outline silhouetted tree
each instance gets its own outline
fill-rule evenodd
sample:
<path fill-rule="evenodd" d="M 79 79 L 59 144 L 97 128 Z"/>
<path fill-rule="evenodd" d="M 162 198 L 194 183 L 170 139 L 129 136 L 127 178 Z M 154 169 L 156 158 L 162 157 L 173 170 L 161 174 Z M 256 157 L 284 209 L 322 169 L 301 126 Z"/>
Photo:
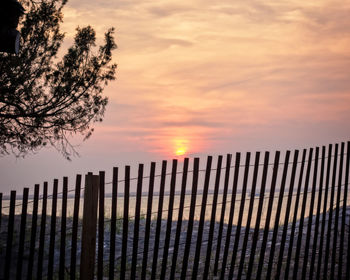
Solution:
<path fill-rule="evenodd" d="M 93 132 L 92 123 L 102 120 L 108 99 L 102 96 L 103 87 L 115 77 L 116 64 L 111 63 L 112 55 L 111 51 L 116 48 L 113 36 L 113 29 L 108 30 L 105 36 L 104 44 L 94 52 L 95 42 L 95 32 L 90 26 L 78 28 L 74 39 L 74 43 L 60 59 L 56 57 L 65 36 L 59 29 L 63 19 L 62 10 L 67 0 L 43 0 L 36 2 L 29 0 L 20 1 L 27 12 L 20 23 L 21 43 L 19 55 L 0 53 L 0 154 L 4 155 L 12 153 L 18 156 L 23 156 L 30 152 L 34 152 L 47 145 L 52 145 L 67 158 L 75 151 L 68 139 L 70 135 L 81 134 L 86 140 Z"/>

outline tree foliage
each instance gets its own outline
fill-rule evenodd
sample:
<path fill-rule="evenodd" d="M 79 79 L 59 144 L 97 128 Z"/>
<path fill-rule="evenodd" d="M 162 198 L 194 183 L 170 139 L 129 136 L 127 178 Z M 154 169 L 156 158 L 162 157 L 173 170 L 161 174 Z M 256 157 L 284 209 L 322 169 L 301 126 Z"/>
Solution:
<path fill-rule="evenodd" d="M 104 44 L 98 47 L 95 46 L 96 36 L 92 27 L 77 28 L 73 44 L 63 56 L 57 57 L 58 52 L 64 39 L 64 35 L 59 28 L 63 18 L 62 10 L 67 1 L 64 0 L 42 0 L 38 3 L 31 0 L 23 0 L 22 5 L 26 8 L 26 13 L 20 24 L 21 40 L 21 49 L 18 56 L 0 53 L 0 154 L 4 155 L 12 153 L 18 156 L 23 156 L 30 152 L 35 152 L 47 145 L 52 145 L 67 158 L 76 151 L 69 141 L 70 136 L 74 134 L 81 134 L 86 140 L 93 132 L 92 124 L 102 120 L 108 99 L 101 94 L 107 83 L 115 78 L 116 64 L 112 64 L 112 50 L 116 48 L 113 36 L 113 28 L 105 33 Z"/>

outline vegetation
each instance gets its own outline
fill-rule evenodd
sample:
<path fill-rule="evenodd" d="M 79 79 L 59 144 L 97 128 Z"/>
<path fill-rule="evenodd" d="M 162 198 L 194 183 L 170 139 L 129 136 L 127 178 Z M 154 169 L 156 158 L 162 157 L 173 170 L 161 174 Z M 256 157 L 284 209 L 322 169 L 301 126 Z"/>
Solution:
<path fill-rule="evenodd" d="M 112 51 L 116 46 L 113 35 L 113 28 L 108 30 L 105 34 L 104 44 L 95 50 L 96 32 L 89 26 L 77 29 L 73 44 L 63 56 L 58 59 L 57 54 L 65 37 L 59 28 L 63 18 L 62 10 L 67 0 L 43 0 L 36 2 L 29 0 L 23 0 L 22 4 L 27 12 L 20 23 L 21 43 L 20 52 L 17 56 L 0 52 L 0 155 L 14 154 L 18 156 L 24 156 L 29 153 L 37 151 L 47 145 L 53 146 L 64 155 L 67 159 L 76 152 L 73 145 L 69 141 L 69 137 L 74 134 L 82 135 L 84 140 L 88 138 L 93 131 L 93 123 L 102 120 L 108 100 L 102 95 L 103 87 L 115 78 L 116 64 L 112 64 Z"/>

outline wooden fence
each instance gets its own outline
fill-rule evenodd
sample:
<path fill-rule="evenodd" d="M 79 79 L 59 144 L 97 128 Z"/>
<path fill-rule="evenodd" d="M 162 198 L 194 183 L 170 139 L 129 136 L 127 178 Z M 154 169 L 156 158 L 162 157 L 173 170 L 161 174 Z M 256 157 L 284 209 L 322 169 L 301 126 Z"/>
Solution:
<path fill-rule="evenodd" d="M 348 195 L 349 184 L 350 142 L 284 153 L 282 160 L 280 152 L 276 152 L 272 161 L 269 152 L 264 152 L 264 159 L 258 151 L 253 162 L 251 153 L 230 155 L 214 158 L 209 155 L 203 169 L 199 158 L 172 161 L 171 170 L 168 174 L 168 161 L 163 161 L 160 167 L 151 162 L 148 175 L 144 175 L 145 166 L 140 164 L 135 177 L 131 176 L 131 168 L 126 166 L 122 177 L 117 167 L 113 168 L 111 182 L 105 182 L 105 171 L 95 175 L 88 172 L 82 188 L 82 176 L 77 174 L 74 188 L 70 188 L 67 177 L 63 178 L 61 192 L 58 179 L 53 180 L 52 193 L 48 194 L 49 184 L 35 185 L 33 195 L 27 187 L 19 197 L 13 190 L 8 198 L 0 193 L 0 279 L 201 279 L 350 279 L 350 199 Z"/>

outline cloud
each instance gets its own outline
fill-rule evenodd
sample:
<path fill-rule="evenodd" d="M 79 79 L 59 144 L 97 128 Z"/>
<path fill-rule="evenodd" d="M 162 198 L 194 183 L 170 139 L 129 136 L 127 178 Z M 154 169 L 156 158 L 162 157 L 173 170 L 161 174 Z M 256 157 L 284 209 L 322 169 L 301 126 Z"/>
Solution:
<path fill-rule="evenodd" d="M 177 15 L 187 13 L 191 10 L 193 10 L 193 6 L 192 8 L 189 4 L 183 4 L 185 3 L 179 4 L 174 3 L 172 4 L 166 3 L 165 5 L 163 1 L 163 3 L 150 5 L 147 9 L 147 10 L 152 16 L 161 17 L 168 17 Z"/>
<path fill-rule="evenodd" d="M 161 126 L 168 127 L 203 127 L 216 128 L 224 126 L 224 124 L 220 122 L 210 121 L 201 120 L 197 119 L 190 119 L 187 121 L 173 121 L 163 122 L 162 121 Z"/>
<path fill-rule="evenodd" d="M 198 155 L 249 150 L 279 149 L 320 145 L 348 139 L 350 132 L 349 123 L 350 109 L 350 37 L 350 2 L 335 0 L 313 1 L 291 0 L 286 1 L 262 0 L 231 1 L 199 0 L 190 1 L 176 0 L 151 0 L 87 1 L 69 0 L 64 10 L 64 22 L 62 29 L 66 34 L 65 48 L 72 42 L 76 27 L 90 25 L 96 29 L 98 43 L 102 42 L 104 32 L 113 25 L 117 29 L 115 34 L 118 48 L 114 53 L 114 61 L 118 63 L 117 80 L 106 87 L 103 93 L 110 99 L 103 122 L 98 124 L 92 137 L 79 148 L 82 158 L 68 165 L 64 160 L 51 160 L 58 157 L 57 153 L 49 151 L 38 154 L 33 160 L 9 164 L 9 156 L 0 161 L 2 186 L 5 190 L 10 186 L 22 186 L 42 180 L 40 169 L 51 179 L 58 176 L 104 166 L 109 169 L 111 161 L 121 166 L 126 163 L 172 157 L 176 141 L 187 143 L 189 155 Z"/>
<path fill-rule="evenodd" d="M 92 1 L 80 2 L 73 0 L 68 1 L 66 29 L 71 30 L 76 24 L 89 23 L 101 31 L 112 25 L 116 26 L 116 36 L 119 49 L 115 52 L 118 65 L 117 81 L 105 90 L 111 101 L 106 114 L 105 131 L 115 136 L 119 134 L 140 141 L 166 141 L 177 133 L 187 135 L 193 138 L 199 135 L 207 139 L 229 138 L 233 135 L 248 135 L 264 128 L 271 133 L 270 127 L 291 126 L 297 127 L 300 122 L 310 123 L 332 121 L 342 121 L 349 110 L 350 81 L 348 74 L 350 63 L 349 51 L 350 25 L 348 20 L 349 4 L 343 3 L 293 0 L 285 2 L 251 0 L 242 2 L 222 1 L 142 1 L 100 2 Z"/>

